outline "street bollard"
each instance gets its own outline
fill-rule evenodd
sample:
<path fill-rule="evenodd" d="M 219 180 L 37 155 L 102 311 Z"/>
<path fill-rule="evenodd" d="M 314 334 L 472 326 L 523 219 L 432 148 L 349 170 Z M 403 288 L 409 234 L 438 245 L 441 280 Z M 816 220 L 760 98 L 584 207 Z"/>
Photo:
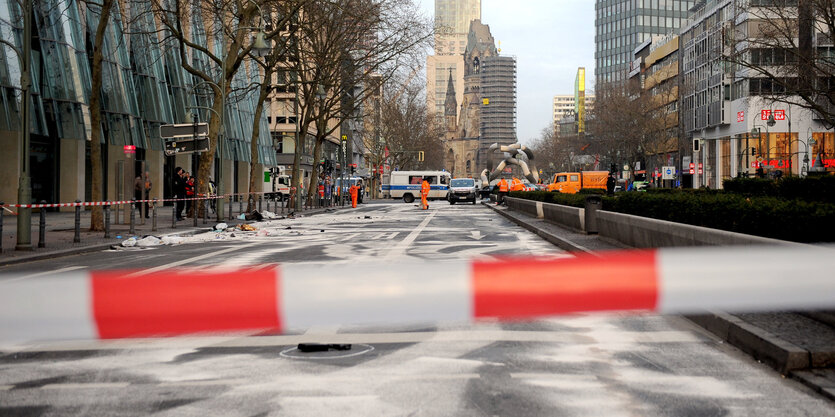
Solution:
<path fill-rule="evenodd" d="M 131 235 L 135 235 L 135 225 L 136 221 L 135 217 L 136 199 L 133 199 L 130 205 L 130 225 L 129 234 Z"/>
<path fill-rule="evenodd" d="M 108 203 L 104 207 L 104 223 L 105 231 L 104 238 L 107 238 L 106 239 L 111 237 L 110 232 L 110 223 L 111 207 Z"/>
<path fill-rule="evenodd" d="M 194 227 L 198 227 L 199 211 L 199 206 L 198 208 L 199 202 L 201 200 L 193 200 L 192 203 L 193 226 Z"/>
<path fill-rule="evenodd" d="M 262 207 L 263 201 L 263 196 L 260 196 L 259 194 L 258 201 L 258 210 L 259 212 L 263 211 L 263 205 Z"/>
<path fill-rule="evenodd" d="M 228 213 L 229 211 L 228 219 L 231 220 L 233 219 L 233 206 L 234 196 L 230 196 L 229 199 L 230 199 L 229 204 L 229 208 Z"/>
<path fill-rule="evenodd" d="M 244 210 L 243 205 L 243 198 L 239 198 L 239 214 L 243 214 Z"/>
<path fill-rule="evenodd" d="M 151 212 L 152 220 L 152 232 L 156 232 L 157 230 L 157 219 L 156 204 L 157 200 L 155 198 L 152 203 L 151 208 L 152 214 Z"/>
<path fill-rule="evenodd" d="M 75 226 L 73 243 L 81 243 L 80 236 L 81 212 L 80 200 L 76 200 L 75 213 Z"/>
<path fill-rule="evenodd" d="M 45 208 L 42 207 L 40 210 L 39 223 L 39 237 L 38 248 L 45 248 L 45 227 L 46 223 L 45 212 Z M 40 204 L 46 204 L 46 201 L 42 200 Z"/>
<path fill-rule="evenodd" d="M 176 229 L 177 213 L 176 200 L 173 204 L 172 209 L 172 229 Z"/>
<path fill-rule="evenodd" d="M 602 206 L 602 196 L 590 195 L 585 198 L 584 211 L 585 219 L 584 217 L 585 232 L 588 234 L 598 234 L 598 229 L 597 221 L 598 215 L 598 211 Z"/>
<path fill-rule="evenodd" d="M 203 200 L 203 208 L 204 210 L 203 223 L 205 226 L 208 222 L 207 220 L 208 216 L 209 204 L 209 200 L 207 199 L 205 200 Z"/>

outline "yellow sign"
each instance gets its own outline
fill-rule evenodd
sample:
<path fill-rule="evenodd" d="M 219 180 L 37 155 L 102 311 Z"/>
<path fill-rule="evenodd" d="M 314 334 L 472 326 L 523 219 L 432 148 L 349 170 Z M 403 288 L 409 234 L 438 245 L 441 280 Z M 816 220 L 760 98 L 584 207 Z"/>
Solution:
<path fill-rule="evenodd" d="M 489 105 L 489 98 L 484 98 L 483 101 L 483 105 Z"/>
<path fill-rule="evenodd" d="M 341 137 L 342 141 L 347 141 L 348 138 L 347 135 L 342 135 Z"/>

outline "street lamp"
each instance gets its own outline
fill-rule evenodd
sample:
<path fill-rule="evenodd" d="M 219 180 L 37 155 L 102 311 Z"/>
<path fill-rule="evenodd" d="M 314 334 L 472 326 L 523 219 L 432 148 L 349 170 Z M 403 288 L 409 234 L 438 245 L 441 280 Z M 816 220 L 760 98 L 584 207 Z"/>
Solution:
<path fill-rule="evenodd" d="M 31 192 L 31 183 L 29 171 L 30 155 L 29 151 L 30 145 L 30 132 L 31 73 L 31 44 L 32 0 L 22 0 L 23 15 L 23 22 L 24 32 L 22 42 L 22 52 L 9 42 L 0 38 L 0 43 L 10 47 L 16 54 L 20 63 L 21 75 L 20 80 L 21 92 L 21 116 L 20 129 L 21 163 L 18 192 L 18 204 L 30 204 L 32 199 Z M 17 219 L 17 237 L 16 250 L 32 250 L 31 239 L 31 208 L 19 208 Z"/>

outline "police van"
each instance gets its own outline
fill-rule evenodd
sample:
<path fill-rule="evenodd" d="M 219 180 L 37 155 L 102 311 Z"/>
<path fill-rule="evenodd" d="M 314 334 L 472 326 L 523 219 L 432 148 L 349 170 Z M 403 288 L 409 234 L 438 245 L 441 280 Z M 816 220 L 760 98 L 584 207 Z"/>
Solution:
<path fill-rule="evenodd" d="M 451 176 L 449 172 L 443 171 L 395 171 L 391 173 L 389 184 L 383 184 L 383 193 L 388 192 L 392 199 L 398 199 L 402 198 L 406 203 L 412 203 L 415 199 L 420 198 L 421 183 L 425 180 L 430 184 L 429 199 L 445 199 L 448 193 Z"/>

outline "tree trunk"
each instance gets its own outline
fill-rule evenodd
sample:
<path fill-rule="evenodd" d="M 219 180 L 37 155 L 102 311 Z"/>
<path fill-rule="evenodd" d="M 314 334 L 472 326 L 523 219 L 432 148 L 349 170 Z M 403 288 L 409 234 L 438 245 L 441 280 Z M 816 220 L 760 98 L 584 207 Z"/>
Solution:
<path fill-rule="evenodd" d="M 253 123 L 251 139 L 251 157 L 248 201 L 247 206 L 247 212 L 252 212 L 255 208 L 255 203 L 256 199 L 255 194 L 258 190 L 256 190 L 256 184 L 259 180 L 263 171 L 262 166 L 258 161 L 259 155 L 258 141 L 260 136 L 260 125 L 261 115 L 263 111 L 263 105 L 269 93 L 270 85 L 267 81 L 263 81 L 261 85 Z M 263 80 L 270 80 L 272 72 L 268 69 Z"/>
<path fill-rule="evenodd" d="M 310 178 L 310 184 L 307 191 L 307 196 L 309 202 L 317 201 L 318 196 L 319 166 L 319 161 L 321 157 L 323 138 L 317 137 L 314 147 L 313 158 L 314 160 Z"/>
<path fill-rule="evenodd" d="M 209 134 L 210 142 L 208 151 L 201 154 L 197 171 L 194 175 L 197 179 L 197 194 L 205 197 L 208 193 L 208 180 L 210 171 L 215 159 L 216 152 L 221 144 L 222 133 L 221 126 L 221 121 L 218 116 L 223 110 L 224 104 L 223 95 L 226 95 L 231 90 L 228 82 L 222 95 L 217 89 L 212 89 L 215 91 L 212 107 L 215 112 L 210 112 L 209 127 Z M 218 194 L 228 194 L 229 190 L 225 190 L 222 184 L 223 178 L 215 178 L 218 188 Z M 197 204 L 196 216 L 200 217 L 204 216 L 205 204 Z M 220 170 L 223 171 L 222 161 L 221 159 Z M 220 155 L 228 158 L 230 155 Z M 223 204 L 220 200 L 218 204 Z"/>
<path fill-rule="evenodd" d="M 101 100 L 102 78 L 102 52 L 103 40 L 111 12 L 114 0 L 104 0 L 102 5 L 94 42 L 91 75 L 92 80 L 90 97 L 91 127 L 91 166 L 92 170 L 91 187 L 92 200 L 95 202 L 102 201 L 103 197 L 102 182 L 102 170 L 101 123 L 102 117 Z M 92 206 L 90 231 L 104 231 L 104 226 L 102 206 Z"/>

